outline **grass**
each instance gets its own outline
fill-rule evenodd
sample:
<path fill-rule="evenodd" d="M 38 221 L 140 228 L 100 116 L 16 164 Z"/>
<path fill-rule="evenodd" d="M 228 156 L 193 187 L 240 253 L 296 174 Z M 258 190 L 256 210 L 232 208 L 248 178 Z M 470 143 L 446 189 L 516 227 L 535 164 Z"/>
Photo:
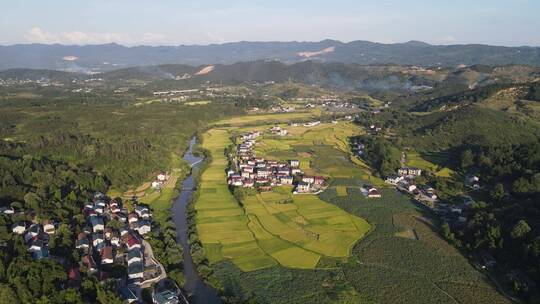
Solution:
<path fill-rule="evenodd" d="M 448 156 L 443 152 L 437 153 L 433 152 L 428 155 L 424 155 L 424 157 L 420 154 L 416 152 L 407 152 L 407 165 L 411 167 L 415 167 L 433 172 L 436 175 L 442 177 L 451 177 L 454 173 L 454 171 L 444 165 L 448 164 Z M 436 161 L 437 163 L 433 162 Z"/>

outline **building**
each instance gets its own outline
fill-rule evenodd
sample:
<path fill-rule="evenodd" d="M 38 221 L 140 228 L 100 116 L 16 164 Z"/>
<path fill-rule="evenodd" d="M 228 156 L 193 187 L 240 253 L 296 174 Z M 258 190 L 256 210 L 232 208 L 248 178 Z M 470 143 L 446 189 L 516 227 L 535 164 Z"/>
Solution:
<path fill-rule="evenodd" d="M 137 262 L 142 262 L 143 260 L 143 256 L 142 252 L 140 248 L 134 248 L 127 253 L 126 260 L 128 264 L 128 265 Z"/>
<path fill-rule="evenodd" d="M 374 188 L 370 188 L 368 191 L 368 193 L 367 197 L 370 198 L 381 198 L 382 196 L 380 192 L 378 192 L 380 191 Z"/>
<path fill-rule="evenodd" d="M 144 275 L 144 264 L 141 262 L 135 262 L 128 265 L 128 278 L 131 279 L 138 279 L 138 278 L 142 279 Z"/>
<path fill-rule="evenodd" d="M 300 163 L 299 160 L 289 160 L 289 163 L 291 167 L 298 167 Z"/>
<path fill-rule="evenodd" d="M 143 220 L 139 222 L 138 233 L 142 235 L 146 234 L 151 231 L 151 225 L 149 221 L 147 220 Z"/>
<path fill-rule="evenodd" d="M 314 177 L 308 176 L 303 176 L 302 178 L 302 182 L 311 184 L 314 183 L 315 179 Z"/>
<path fill-rule="evenodd" d="M 22 222 L 16 222 L 12 227 L 12 232 L 20 235 L 24 234 L 24 233 L 26 230 L 26 223 Z"/>
<path fill-rule="evenodd" d="M 103 231 L 104 229 L 104 222 L 102 217 L 98 216 L 92 216 L 90 217 L 90 221 L 92 228 L 93 232 Z"/>
<path fill-rule="evenodd" d="M 313 182 L 315 185 L 320 186 L 324 184 L 325 180 L 325 178 L 321 176 L 315 176 Z"/>
<path fill-rule="evenodd" d="M 84 232 L 82 232 L 78 234 L 76 242 L 76 248 L 79 249 L 88 249 L 90 245 L 90 243 L 88 239 L 88 235 Z"/>
<path fill-rule="evenodd" d="M 309 183 L 303 182 L 299 182 L 297 186 L 297 189 L 296 189 L 298 193 L 307 193 L 311 191 L 311 185 Z"/>
<path fill-rule="evenodd" d="M 293 177 L 291 176 L 282 176 L 280 179 L 281 184 L 286 185 L 292 185 L 293 183 Z"/>
<path fill-rule="evenodd" d="M 398 175 L 403 176 L 421 176 L 422 170 L 417 168 L 408 167 L 398 168 Z"/>
<path fill-rule="evenodd" d="M 101 264 L 104 265 L 112 264 L 114 262 L 113 253 L 113 248 L 110 246 L 104 246 L 101 252 Z"/>
<path fill-rule="evenodd" d="M 391 175 L 386 178 L 385 182 L 389 184 L 396 185 L 400 182 L 404 180 L 404 178 L 403 176 L 395 175 Z"/>

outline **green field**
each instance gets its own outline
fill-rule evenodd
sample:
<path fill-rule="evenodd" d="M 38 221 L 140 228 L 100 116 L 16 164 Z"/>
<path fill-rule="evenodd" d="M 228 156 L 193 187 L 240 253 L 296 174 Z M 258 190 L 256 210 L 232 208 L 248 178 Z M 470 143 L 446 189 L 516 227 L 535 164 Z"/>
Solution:
<path fill-rule="evenodd" d="M 249 124 L 259 123 L 280 122 L 290 122 L 296 120 L 303 120 L 311 118 L 318 117 L 320 113 L 318 113 L 314 110 L 315 111 L 307 112 L 287 113 L 277 114 L 251 115 L 236 117 L 228 119 L 221 120 L 215 123 L 215 125 L 234 125 L 239 126 Z"/>
<path fill-rule="evenodd" d="M 443 157 L 447 157 L 442 153 L 431 153 L 429 156 L 432 158 L 437 159 L 439 164 L 434 163 L 421 156 L 418 152 L 407 152 L 407 165 L 409 166 L 431 171 L 436 175 L 442 177 L 451 177 L 454 171 L 447 167 L 441 167 L 440 163 L 445 163 L 448 161 Z"/>
<path fill-rule="evenodd" d="M 340 258 L 349 256 L 353 245 L 369 231 L 370 225 L 360 217 L 352 216 L 340 209 L 319 199 L 316 195 L 292 195 L 292 188 L 288 187 L 277 188 L 272 192 L 264 193 L 247 197 L 242 203 L 242 208 L 229 191 L 224 174 L 228 162 L 223 152 L 225 147 L 230 144 L 231 129 L 215 129 L 210 130 L 203 135 L 203 147 L 211 153 L 212 161 L 202 175 L 200 182 L 200 195 L 195 205 L 197 230 L 210 262 L 214 263 L 226 259 L 230 260 L 242 270 L 248 271 L 270 267 L 278 263 L 286 267 L 310 269 L 316 268 L 322 256 Z M 269 142 L 272 151 L 281 151 L 289 149 L 288 144 L 275 140 Z"/>

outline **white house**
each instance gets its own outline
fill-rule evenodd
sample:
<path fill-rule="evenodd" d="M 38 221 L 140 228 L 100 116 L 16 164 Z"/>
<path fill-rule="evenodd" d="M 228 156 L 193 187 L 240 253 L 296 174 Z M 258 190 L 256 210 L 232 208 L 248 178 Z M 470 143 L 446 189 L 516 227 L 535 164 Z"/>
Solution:
<path fill-rule="evenodd" d="M 303 182 L 299 182 L 297 186 L 297 192 L 302 193 L 306 193 L 311 191 L 311 185 L 309 183 Z"/>
<path fill-rule="evenodd" d="M 140 220 L 138 230 L 139 234 L 143 235 L 146 234 L 151 231 L 151 226 L 149 221 L 145 220 L 141 221 Z"/>
<path fill-rule="evenodd" d="M 20 235 L 24 234 L 24 233 L 26 230 L 26 224 L 23 222 L 17 222 L 19 223 L 15 223 L 12 227 L 12 232 Z"/>
<path fill-rule="evenodd" d="M 385 182 L 393 185 L 397 185 L 400 181 L 404 180 L 404 178 L 403 176 L 395 175 L 391 175 L 386 178 Z"/>
<path fill-rule="evenodd" d="M 284 176 L 280 178 L 280 182 L 284 185 L 292 185 L 293 183 L 293 177 L 291 176 Z"/>

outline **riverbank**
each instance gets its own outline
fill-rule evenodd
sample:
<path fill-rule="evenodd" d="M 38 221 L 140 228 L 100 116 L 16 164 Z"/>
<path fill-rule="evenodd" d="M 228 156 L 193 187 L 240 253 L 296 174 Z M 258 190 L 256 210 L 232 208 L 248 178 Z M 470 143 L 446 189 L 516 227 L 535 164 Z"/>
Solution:
<path fill-rule="evenodd" d="M 198 270 L 193 258 L 192 253 L 190 233 L 190 226 L 188 222 L 188 206 L 191 202 L 195 191 L 196 182 L 194 176 L 203 165 L 203 158 L 194 155 L 193 150 L 196 144 L 196 139 L 194 136 L 190 142 L 189 148 L 185 153 L 183 158 L 191 167 L 190 173 L 186 176 L 182 182 L 180 195 L 176 198 L 170 210 L 173 216 L 173 220 L 176 227 L 177 237 L 177 242 L 183 247 L 183 268 L 185 283 L 183 287 L 190 295 L 190 301 L 195 304 L 201 303 L 218 304 L 222 302 L 217 292 L 206 284 L 199 274 Z"/>

